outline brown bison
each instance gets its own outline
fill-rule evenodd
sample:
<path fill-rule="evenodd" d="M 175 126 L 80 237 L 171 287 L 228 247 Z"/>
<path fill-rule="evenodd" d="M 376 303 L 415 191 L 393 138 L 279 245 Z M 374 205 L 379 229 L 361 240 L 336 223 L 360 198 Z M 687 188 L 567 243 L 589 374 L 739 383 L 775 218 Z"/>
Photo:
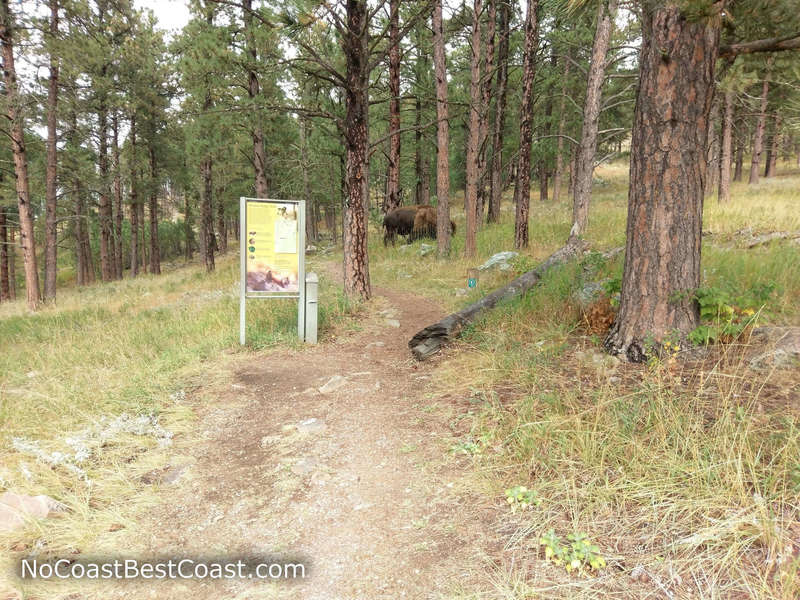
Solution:
<path fill-rule="evenodd" d="M 435 206 L 427 205 L 411 205 L 396 209 L 388 213 L 384 219 L 384 243 L 385 247 L 390 241 L 394 246 L 397 235 L 406 235 L 410 241 L 427 237 L 436 239 L 436 222 L 437 218 Z M 451 220 L 451 234 L 455 233 L 456 229 L 455 223 Z"/>

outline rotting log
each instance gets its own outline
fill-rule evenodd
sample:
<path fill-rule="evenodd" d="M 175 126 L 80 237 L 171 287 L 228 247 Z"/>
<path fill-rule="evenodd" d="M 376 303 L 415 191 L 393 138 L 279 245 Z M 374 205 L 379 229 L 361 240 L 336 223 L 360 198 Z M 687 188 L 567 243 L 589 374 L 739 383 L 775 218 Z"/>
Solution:
<path fill-rule="evenodd" d="M 577 238 L 573 238 L 567 244 L 556 251 L 536 268 L 524 274 L 472 304 L 419 331 L 408 343 L 413 356 L 420 361 L 428 358 L 443 346 L 456 338 L 464 327 L 484 311 L 494 308 L 498 303 L 521 295 L 538 284 L 546 272 L 556 266 L 564 264 L 583 253 L 588 247 L 587 243 Z"/>

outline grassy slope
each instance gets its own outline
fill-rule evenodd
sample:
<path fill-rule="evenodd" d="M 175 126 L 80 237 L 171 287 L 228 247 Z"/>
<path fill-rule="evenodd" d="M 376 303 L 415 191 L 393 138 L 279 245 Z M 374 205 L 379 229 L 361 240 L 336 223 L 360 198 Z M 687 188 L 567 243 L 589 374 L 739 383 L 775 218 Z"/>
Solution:
<path fill-rule="evenodd" d="M 664 575 L 671 569 L 724 590 L 749 590 L 757 597 L 792 597 L 798 583 L 774 577 L 788 572 L 786 563 L 767 569 L 763 560 L 774 560 L 798 516 L 797 486 L 800 481 L 800 449 L 796 416 L 760 407 L 759 385 L 745 389 L 753 375 L 728 364 L 724 378 L 706 375 L 704 389 L 677 385 L 669 364 L 638 371 L 620 386 L 609 385 L 604 373 L 574 354 L 576 345 L 592 349 L 592 341 L 573 332 L 579 319 L 569 298 L 576 274 L 568 268 L 552 275 L 540 291 L 501 309 L 471 330 L 459 352 L 443 366 L 442 387 L 483 397 L 483 409 L 473 417 L 473 434 L 488 449 L 476 456 L 476 488 L 491 498 L 516 483 L 529 485 L 545 502 L 519 518 L 516 544 L 532 543 L 549 526 L 562 535 L 577 529 L 592 535 L 609 558 L 623 555 Z M 137 477 L 167 460 L 151 437 L 118 436 L 87 464 L 92 487 L 59 468 L 52 469 L 10 449 L 13 437 L 39 440 L 42 449 L 68 451 L 63 438 L 106 415 L 154 413 L 167 428 L 177 431 L 191 427 L 191 412 L 181 404 L 181 391 L 191 394 L 210 378 L 221 377 L 228 357 L 237 355 L 237 263 L 230 257 L 209 277 L 196 265 L 160 276 L 59 291 L 59 305 L 29 316 L 20 302 L 0 306 L 0 489 L 53 495 L 74 509 L 66 518 L 33 524 L 24 532 L 0 538 L 0 547 L 40 542 L 56 553 L 88 546 L 113 523 L 123 522 L 150 500 Z M 704 246 L 704 270 L 708 283 L 747 286 L 761 282 L 777 282 L 782 290 L 771 306 L 770 317 L 775 322 L 798 323 L 800 312 L 800 264 L 797 247 L 782 242 L 754 250 L 720 250 L 709 243 L 725 244 L 739 228 L 800 230 L 799 175 L 763 182 L 755 193 L 743 185 L 734 186 L 734 201 L 724 208 L 709 200 L 705 228 L 714 232 Z M 373 283 L 418 290 L 453 308 L 470 299 L 454 295 L 475 263 L 458 258 L 444 262 L 418 256 L 419 243 L 406 250 L 382 248 L 379 235 L 371 236 L 370 254 Z M 601 249 L 624 243 L 626 169 L 612 164 L 599 171 L 606 184 L 596 187 L 588 237 Z M 545 257 L 567 237 L 570 212 L 567 203 L 532 204 L 531 245 L 519 268 Z M 257 348 L 293 343 L 294 307 L 289 303 L 251 302 L 250 338 Z M 510 247 L 513 213 L 506 205 L 501 224 L 483 229 L 479 236 L 480 259 Z M 323 323 L 340 322 L 347 309 L 336 287 L 323 279 Z M 509 574 L 494 580 L 496 595 L 523 597 L 530 589 Z M 603 597 L 588 581 L 562 576 L 574 594 Z M 506 281 L 512 274 L 482 274 L 477 296 Z M 463 217 L 459 217 L 454 257 L 463 245 Z M 464 368 L 474 375 L 464 381 Z"/>
<path fill-rule="evenodd" d="M 597 359 L 598 339 L 580 334 L 578 309 L 571 298 L 580 278 L 580 267 L 570 266 L 550 275 L 540 289 L 493 312 L 470 329 L 439 375 L 443 394 L 476 397 L 482 407 L 471 416 L 476 488 L 484 497 L 504 498 L 504 490 L 524 484 L 543 501 L 540 506 L 509 517 L 517 530 L 508 543 L 528 557 L 542 557 L 538 538 L 552 528 L 563 540 L 571 532 L 583 532 L 598 544 L 611 565 L 629 570 L 639 564 L 679 597 L 800 598 L 800 428 L 800 378 L 795 371 L 766 373 L 749 371 L 737 347 L 698 366 L 667 360 L 630 368 Z M 723 248 L 737 239 L 736 231 L 800 230 L 800 173 L 764 181 L 756 189 L 734 184 L 732 202 L 724 207 L 709 197 L 705 211 L 703 261 L 704 285 L 740 291 L 759 284 L 774 283 L 779 287 L 764 317 L 774 323 L 800 325 L 800 247 L 787 241 L 749 250 Z M 641 597 L 659 587 L 652 579 L 640 586 L 626 575 L 615 582 L 576 577 L 541 561 L 533 578 L 511 569 L 493 574 L 481 595 L 468 588 L 457 597 L 565 597 L 574 598 Z M 380 282 L 408 272 L 415 277 L 398 277 L 399 286 L 418 287 L 455 307 L 464 303 L 453 290 L 464 285 L 468 261 L 438 262 L 417 256 L 415 250 L 389 250 L 375 268 Z M 600 250 L 624 244 L 626 186 L 624 166 L 612 165 L 598 170 L 606 184 L 595 188 L 588 239 Z M 568 235 L 568 203 L 533 203 L 531 245 L 520 266 L 523 270 L 557 248 Z M 479 233 L 479 261 L 494 252 L 511 249 L 513 213 L 507 209 L 502 223 Z M 493 274 L 481 282 L 480 295 L 514 276 Z M 621 257 L 603 271 L 621 273 Z"/>
<path fill-rule="evenodd" d="M 165 428 L 176 433 L 190 429 L 193 415 L 184 396 L 203 393 L 203 384 L 226 377 L 228 362 L 257 349 L 296 344 L 296 301 L 249 301 L 248 306 L 248 338 L 251 349 L 241 349 L 238 344 L 238 261 L 231 256 L 218 259 L 216 272 L 208 276 L 200 264 L 169 270 L 161 277 L 142 276 L 134 280 L 59 290 L 58 306 L 45 308 L 31 316 L 20 302 L 0 305 L 0 464 L 0 492 L 8 488 L 20 493 L 48 494 L 67 504 L 71 510 L 65 517 L 31 524 L 25 531 L 0 535 L 0 547 L 44 545 L 56 555 L 76 548 L 97 547 L 97 536 L 106 536 L 110 525 L 124 523 L 152 500 L 151 488 L 138 480 L 144 473 L 163 466 L 179 449 L 162 450 L 153 436 L 115 434 L 83 465 L 90 484 L 61 466 L 53 468 L 11 447 L 15 438 L 35 441 L 44 452 L 75 453 L 66 440 L 88 426 L 97 426 L 105 416 L 154 414 Z M 339 290 L 323 273 L 320 310 L 321 329 L 329 329 L 344 318 L 348 307 Z M 0 559 L 0 581 L 5 565 Z"/>

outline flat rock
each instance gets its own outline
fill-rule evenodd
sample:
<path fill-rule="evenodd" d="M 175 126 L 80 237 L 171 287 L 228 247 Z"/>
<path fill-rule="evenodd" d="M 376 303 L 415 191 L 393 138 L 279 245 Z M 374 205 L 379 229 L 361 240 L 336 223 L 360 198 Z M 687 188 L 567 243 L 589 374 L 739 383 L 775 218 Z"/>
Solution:
<path fill-rule="evenodd" d="M 391 327 L 398 328 L 400 327 L 400 323 L 398 320 L 394 319 L 386 319 L 385 321 L 387 325 Z"/>
<path fill-rule="evenodd" d="M 377 342 L 372 342 L 367 345 L 367 348 L 374 347 L 384 347 L 385 345 L 385 343 L 381 341 L 375 341 Z"/>
<path fill-rule="evenodd" d="M 309 418 L 295 425 L 297 432 L 309 434 L 320 433 L 326 429 L 326 425 L 323 421 L 316 418 Z"/>
<path fill-rule="evenodd" d="M 765 352 L 762 352 L 750 361 L 750 366 L 757 369 L 773 367 L 780 368 L 786 368 L 794 366 L 800 361 L 800 327 L 759 327 L 754 330 L 751 339 L 751 343 L 764 346 Z"/>
<path fill-rule="evenodd" d="M 478 270 L 487 270 L 496 267 L 503 271 L 511 269 L 511 266 L 508 261 L 518 256 L 518 252 L 512 251 L 506 251 L 497 253 L 492 256 L 484 263 L 478 267 Z"/>
<path fill-rule="evenodd" d="M 335 375 L 328 380 L 323 386 L 319 388 L 319 392 L 325 394 L 330 393 L 342 387 L 347 384 L 347 378 L 340 375 Z"/>
<path fill-rule="evenodd" d="M 31 496 L 6 492 L 0 495 L 0 531 L 13 531 L 24 526 L 26 519 L 35 518 L 47 518 L 66 511 L 66 506 L 45 495 Z"/>

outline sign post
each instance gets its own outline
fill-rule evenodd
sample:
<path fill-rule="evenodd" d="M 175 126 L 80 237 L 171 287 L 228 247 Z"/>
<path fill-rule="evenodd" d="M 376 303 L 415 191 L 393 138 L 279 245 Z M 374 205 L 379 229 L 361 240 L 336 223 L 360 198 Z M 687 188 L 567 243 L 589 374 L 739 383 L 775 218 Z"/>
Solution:
<path fill-rule="evenodd" d="M 240 271 L 240 344 L 244 345 L 246 340 L 246 300 L 254 298 L 298 298 L 298 335 L 302 341 L 305 336 L 305 201 L 262 199 L 240 197 L 240 250 L 241 254 Z"/>

